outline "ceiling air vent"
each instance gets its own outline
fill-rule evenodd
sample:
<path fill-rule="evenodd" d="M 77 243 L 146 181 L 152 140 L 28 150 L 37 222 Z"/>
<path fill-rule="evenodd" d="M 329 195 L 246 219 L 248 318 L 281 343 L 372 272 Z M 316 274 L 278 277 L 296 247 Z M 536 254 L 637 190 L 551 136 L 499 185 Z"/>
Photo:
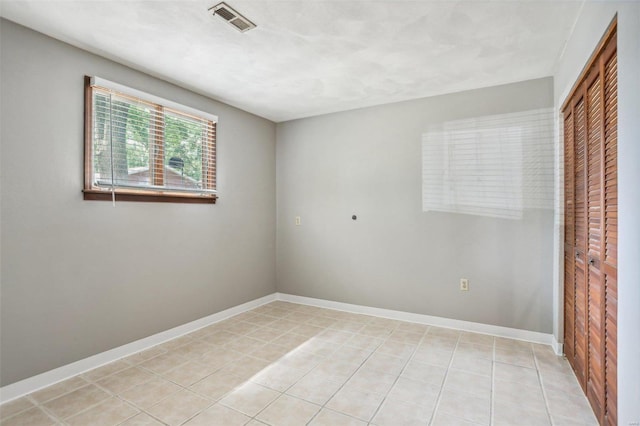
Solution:
<path fill-rule="evenodd" d="M 210 8 L 209 10 L 213 15 L 217 15 L 219 16 L 241 32 L 245 32 L 256 27 L 256 25 L 243 16 L 227 4 L 222 2 Z"/>

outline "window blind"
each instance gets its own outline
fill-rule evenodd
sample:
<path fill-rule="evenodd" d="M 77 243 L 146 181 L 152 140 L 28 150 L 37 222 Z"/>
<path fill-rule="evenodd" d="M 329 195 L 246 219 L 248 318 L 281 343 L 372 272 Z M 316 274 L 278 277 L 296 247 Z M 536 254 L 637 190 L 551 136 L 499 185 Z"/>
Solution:
<path fill-rule="evenodd" d="M 92 78 L 90 88 L 91 125 L 90 138 L 91 188 L 116 192 L 136 191 L 159 193 L 180 193 L 198 196 L 216 196 L 215 163 L 216 117 L 169 101 L 112 83 L 102 79 Z"/>

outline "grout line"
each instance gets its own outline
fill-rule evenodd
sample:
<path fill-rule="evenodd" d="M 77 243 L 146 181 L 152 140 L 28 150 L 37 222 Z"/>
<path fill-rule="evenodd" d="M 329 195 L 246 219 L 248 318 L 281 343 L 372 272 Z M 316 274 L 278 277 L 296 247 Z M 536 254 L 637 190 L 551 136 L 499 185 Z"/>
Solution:
<path fill-rule="evenodd" d="M 459 333 L 456 342 L 451 358 L 448 365 L 446 369 L 445 376 L 441 384 L 437 399 L 430 419 L 428 424 L 432 425 L 435 420 L 435 417 L 439 409 L 439 405 L 441 401 L 442 395 L 446 381 L 449 371 L 452 366 L 460 341 L 462 334 L 463 333 Z"/>
<path fill-rule="evenodd" d="M 551 416 L 551 412 L 547 394 L 544 384 L 544 381 L 541 375 L 538 360 L 536 355 L 535 350 L 533 350 L 534 362 L 539 383 L 542 391 L 543 397 L 545 404 L 546 412 L 549 419 L 549 424 L 553 426 L 553 417 Z"/>
<path fill-rule="evenodd" d="M 380 404 L 373 414 L 371 418 L 370 422 L 375 418 L 383 404 L 385 403 L 390 392 L 391 392 L 405 370 L 406 368 L 413 359 L 417 350 L 420 346 L 428 332 L 431 328 L 431 326 L 426 326 L 428 327 L 426 331 L 424 331 L 419 341 L 416 345 L 408 358 L 405 362 L 402 368 L 389 388 Z M 390 337 L 388 337 L 380 346 L 388 341 L 389 341 Z M 400 342 L 398 343 L 405 344 L 404 342 Z"/>

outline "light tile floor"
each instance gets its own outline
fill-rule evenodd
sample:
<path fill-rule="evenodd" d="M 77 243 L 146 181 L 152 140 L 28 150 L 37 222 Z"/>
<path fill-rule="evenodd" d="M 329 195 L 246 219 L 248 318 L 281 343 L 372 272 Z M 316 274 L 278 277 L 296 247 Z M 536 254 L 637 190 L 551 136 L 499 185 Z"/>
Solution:
<path fill-rule="evenodd" d="M 555 355 L 549 347 L 520 341 L 278 301 L 271 303 L 62 382 L 0 406 L 0 425 L 109 425 L 136 426 L 151 425 L 224 426 L 245 425 L 434 425 L 597 425 L 596 420 L 566 360 Z"/>

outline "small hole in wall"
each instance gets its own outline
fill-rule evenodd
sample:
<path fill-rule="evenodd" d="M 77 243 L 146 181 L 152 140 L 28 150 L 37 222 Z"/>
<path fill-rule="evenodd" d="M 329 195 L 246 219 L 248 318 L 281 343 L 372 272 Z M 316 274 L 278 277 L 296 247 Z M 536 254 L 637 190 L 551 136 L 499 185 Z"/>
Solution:
<path fill-rule="evenodd" d="M 352 220 L 356 221 L 354 220 L 357 220 L 357 216 L 356 215 L 352 215 L 351 219 L 352 217 Z"/>

